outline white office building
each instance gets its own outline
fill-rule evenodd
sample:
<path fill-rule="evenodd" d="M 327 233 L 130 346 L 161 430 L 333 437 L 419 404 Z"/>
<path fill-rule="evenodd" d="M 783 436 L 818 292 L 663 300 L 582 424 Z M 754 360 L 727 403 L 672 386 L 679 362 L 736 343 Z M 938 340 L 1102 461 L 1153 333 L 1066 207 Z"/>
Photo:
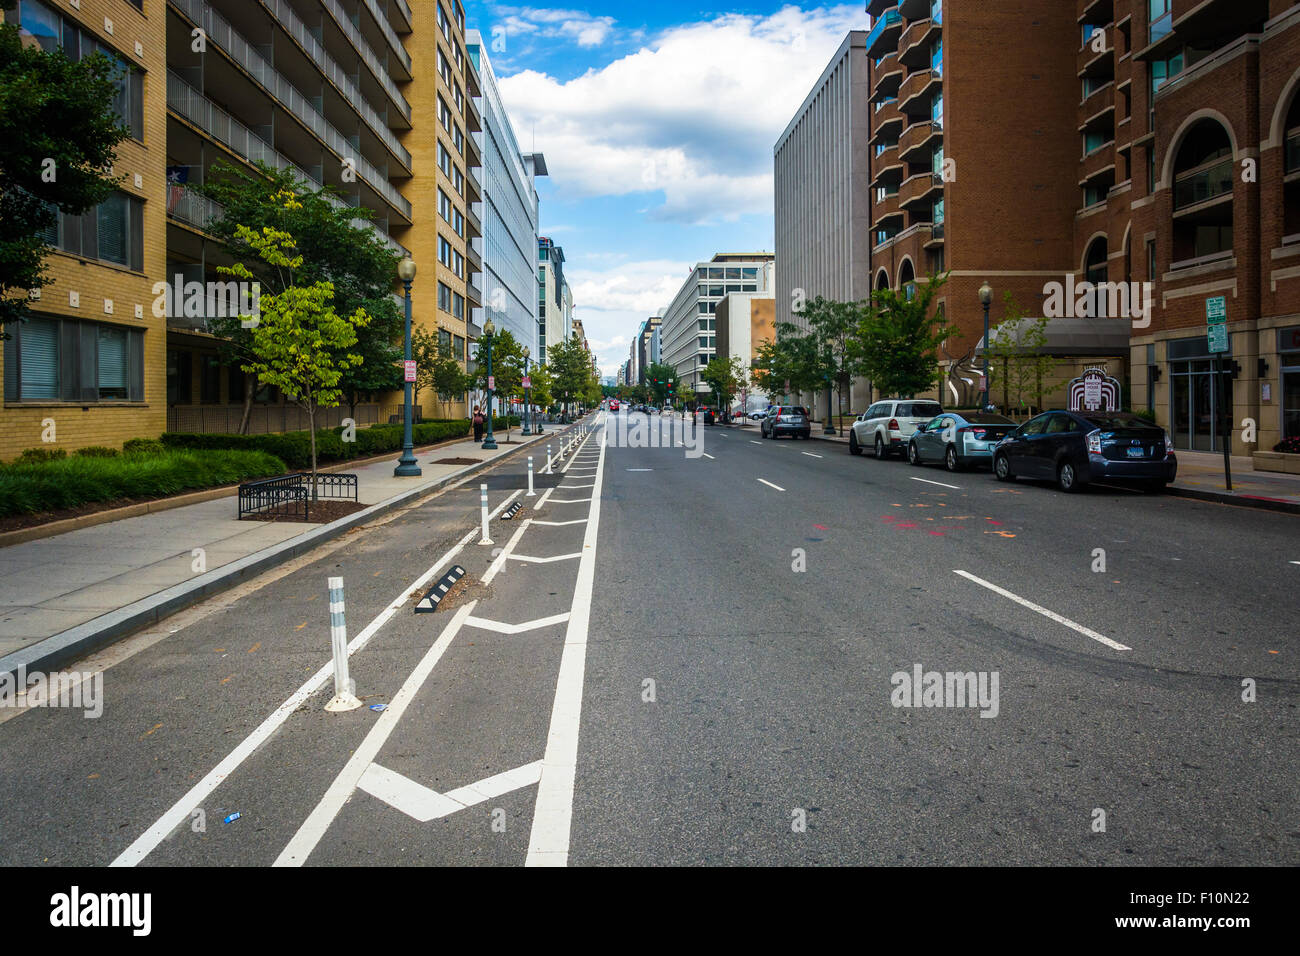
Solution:
<path fill-rule="evenodd" d="M 669 307 L 664 312 L 659 335 L 660 361 L 673 366 L 684 383 L 691 383 L 697 392 L 708 391 L 699 374 L 716 353 L 716 311 L 718 302 L 729 293 L 752 292 L 772 292 L 774 280 L 774 255 L 767 253 L 721 253 L 693 268 Z"/>

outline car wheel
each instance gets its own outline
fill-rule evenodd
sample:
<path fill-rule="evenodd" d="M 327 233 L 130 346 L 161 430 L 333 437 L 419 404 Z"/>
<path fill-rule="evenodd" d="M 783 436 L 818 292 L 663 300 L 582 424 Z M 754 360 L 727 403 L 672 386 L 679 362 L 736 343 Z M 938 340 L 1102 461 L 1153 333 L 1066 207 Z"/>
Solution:
<path fill-rule="evenodd" d="M 877 460 L 885 460 L 888 456 L 888 451 L 882 440 L 878 434 L 875 439 L 874 449 L 874 453 Z"/>
<path fill-rule="evenodd" d="M 945 464 L 949 472 L 955 473 L 961 471 L 961 465 L 956 452 L 955 446 L 949 445 L 946 452 L 945 459 Z"/>
<path fill-rule="evenodd" d="M 1059 489 L 1067 493 L 1075 493 L 1082 490 L 1085 485 L 1080 479 L 1073 463 L 1066 459 L 1058 468 L 1057 481 Z"/>
<path fill-rule="evenodd" d="M 914 443 L 909 443 L 907 450 L 908 462 L 914 466 L 921 466 L 922 464 L 917 447 Z"/>
<path fill-rule="evenodd" d="M 994 473 L 998 481 L 1011 482 L 1015 481 L 1015 476 L 1011 471 L 1008 457 L 1004 454 L 999 454 L 995 456 L 993 467 Z"/>

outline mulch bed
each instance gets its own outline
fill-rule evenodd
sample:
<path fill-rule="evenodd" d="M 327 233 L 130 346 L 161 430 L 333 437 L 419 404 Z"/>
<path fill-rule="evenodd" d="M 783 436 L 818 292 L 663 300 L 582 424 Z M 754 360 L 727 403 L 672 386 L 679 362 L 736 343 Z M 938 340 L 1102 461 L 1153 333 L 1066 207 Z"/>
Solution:
<path fill-rule="evenodd" d="M 484 460 L 481 459 L 466 458 L 446 458 L 433 461 L 432 464 L 455 465 L 465 465 L 476 464 Z"/>
<path fill-rule="evenodd" d="M 309 517 L 305 523 L 326 524 L 362 510 L 368 506 L 359 502 L 331 499 L 323 499 L 309 503 Z M 287 503 L 257 513 L 246 515 L 240 520 L 281 521 L 305 522 L 301 514 L 301 508 L 292 503 Z"/>

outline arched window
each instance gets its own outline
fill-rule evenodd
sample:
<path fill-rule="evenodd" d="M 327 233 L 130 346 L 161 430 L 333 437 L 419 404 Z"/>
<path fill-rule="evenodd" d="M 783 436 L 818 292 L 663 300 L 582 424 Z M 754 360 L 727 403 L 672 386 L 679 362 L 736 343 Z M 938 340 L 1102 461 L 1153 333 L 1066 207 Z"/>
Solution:
<path fill-rule="evenodd" d="M 1089 245 L 1086 253 L 1084 267 L 1084 280 L 1091 283 L 1099 283 L 1108 281 L 1108 243 L 1105 236 L 1097 236 Z"/>
<path fill-rule="evenodd" d="M 914 268 L 910 259 L 905 259 L 900 269 L 899 278 L 899 288 L 905 291 L 906 297 L 910 301 L 913 297 L 915 293 L 915 273 Z"/>
<path fill-rule="evenodd" d="M 1216 120 L 1205 118 L 1194 124 L 1186 133 L 1177 151 L 1173 170 L 1174 202 L 1173 259 L 1177 263 L 1232 252 L 1234 162 L 1231 141 L 1225 128 Z"/>
<path fill-rule="evenodd" d="M 888 271 L 881 269 L 878 274 L 875 286 L 876 290 L 888 290 L 890 286 Z"/>

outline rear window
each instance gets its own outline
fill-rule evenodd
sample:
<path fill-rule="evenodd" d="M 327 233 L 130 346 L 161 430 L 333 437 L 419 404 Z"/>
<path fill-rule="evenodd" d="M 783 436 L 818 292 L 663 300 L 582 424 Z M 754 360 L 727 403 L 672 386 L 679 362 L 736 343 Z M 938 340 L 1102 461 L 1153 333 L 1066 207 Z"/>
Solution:
<path fill-rule="evenodd" d="M 784 415 L 798 415 L 807 416 L 807 412 L 803 407 L 797 406 L 784 406 L 779 410 L 779 414 Z"/>
<path fill-rule="evenodd" d="M 1087 421 L 1104 431 L 1138 428 L 1149 429 L 1155 429 L 1159 427 L 1144 419 L 1134 416 L 1116 416 L 1102 417 L 1087 416 Z"/>
<path fill-rule="evenodd" d="M 984 413 L 966 416 L 966 421 L 971 424 L 980 425 L 1015 425 L 1014 421 L 1006 417 L 995 414 Z"/>
<path fill-rule="evenodd" d="M 900 417 L 920 417 L 931 418 L 942 414 L 942 406 L 936 402 L 911 402 L 909 403 L 900 403 L 897 410 L 896 415 Z"/>

